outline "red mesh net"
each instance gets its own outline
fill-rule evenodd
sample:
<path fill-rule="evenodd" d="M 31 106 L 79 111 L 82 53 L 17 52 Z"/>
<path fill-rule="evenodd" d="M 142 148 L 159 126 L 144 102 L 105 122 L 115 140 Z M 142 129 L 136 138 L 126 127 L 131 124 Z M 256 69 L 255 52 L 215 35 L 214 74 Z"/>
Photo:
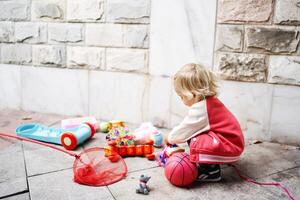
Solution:
<path fill-rule="evenodd" d="M 112 152 L 110 156 L 106 157 L 105 153 L 103 148 L 91 148 L 84 151 L 77 156 L 73 166 L 74 176 L 74 181 L 81 184 L 93 186 L 100 186 L 109 185 L 118 181 L 125 177 L 127 173 L 127 167 L 124 161 L 120 155 L 116 153 Z"/>
<path fill-rule="evenodd" d="M 109 185 L 118 181 L 125 177 L 127 173 L 127 168 L 126 164 L 120 155 L 110 149 L 108 156 L 105 156 L 105 148 L 91 148 L 87 149 L 78 155 L 76 154 L 50 144 L 22 137 L 4 133 L 0 133 L 0 137 L 6 137 L 13 138 L 37 144 L 51 148 L 65 153 L 76 158 L 73 165 L 74 181 L 81 184 L 93 186 L 100 186 Z"/>

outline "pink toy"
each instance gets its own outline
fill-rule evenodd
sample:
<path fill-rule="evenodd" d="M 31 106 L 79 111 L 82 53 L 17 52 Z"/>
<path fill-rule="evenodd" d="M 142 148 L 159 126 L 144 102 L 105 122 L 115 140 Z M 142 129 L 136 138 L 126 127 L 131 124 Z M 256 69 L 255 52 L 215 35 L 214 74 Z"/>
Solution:
<path fill-rule="evenodd" d="M 84 123 L 89 123 L 92 127 L 93 125 L 93 127 L 96 131 L 98 127 L 96 118 L 94 117 L 82 117 L 78 118 L 75 118 L 65 119 L 61 121 L 61 127 L 64 129 L 75 128 Z"/>
<path fill-rule="evenodd" d="M 151 122 L 147 122 L 147 123 L 140 124 L 142 125 L 134 131 L 135 139 L 135 144 L 145 144 L 151 140 L 154 142 L 154 146 L 157 147 L 162 147 L 163 145 L 163 137 L 161 133 L 159 132 L 157 128 L 153 126 Z"/>

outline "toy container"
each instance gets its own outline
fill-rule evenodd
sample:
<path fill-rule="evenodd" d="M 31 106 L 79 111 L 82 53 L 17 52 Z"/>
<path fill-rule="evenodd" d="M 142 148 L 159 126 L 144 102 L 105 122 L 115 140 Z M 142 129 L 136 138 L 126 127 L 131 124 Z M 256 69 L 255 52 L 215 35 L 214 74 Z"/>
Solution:
<path fill-rule="evenodd" d="M 163 145 L 163 137 L 161 133 L 157 131 L 157 132 L 152 133 L 150 138 L 153 140 L 154 144 L 153 143 L 154 147 L 161 148 Z"/>
<path fill-rule="evenodd" d="M 127 156 L 127 147 L 125 146 L 119 146 L 119 151 L 118 151 L 120 156 L 122 157 Z"/>
<path fill-rule="evenodd" d="M 65 119 L 61 121 L 61 128 L 66 129 L 75 128 L 84 123 L 88 123 L 93 126 L 96 131 L 98 127 L 98 125 L 97 121 L 95 117 L 91 116 L 92 117 L 85 117 L 75 118 Z"/>
<path fill-rule="evenodd" d="M 130 156 L 135 156 L 136 154 L 136 147 L 133 145 L 129 145 L 131 146 L 127 146 L 127 155 Z"/>
<path fill-rule="evenodd" d="M 134 131 L 135 139 L 135 143 L 138 144 L 146 144 L 150 139 L 154 141 L 154 143 L 153 145 L 158 148 L 163 146 L 163 137 L 161 133 L 159 132 L 157 128 L 153 126 L 151 122 L 145 122 L 147 123 L 142 123 L 139 128 L 138 128 Z"/>
<path fill-rule="evenodd" d="M 139 156 L 143 156 L 144 154 L 144 145 L 136 145 L 136 155 Z"/>
<path fill-rule="evenodd" d="M 144 145 L 144 151 L 143 155 L 145 156 L 145 155 L 153 153 L 154 149 L 153 151 L 153 146 L 151 145 Z"/>

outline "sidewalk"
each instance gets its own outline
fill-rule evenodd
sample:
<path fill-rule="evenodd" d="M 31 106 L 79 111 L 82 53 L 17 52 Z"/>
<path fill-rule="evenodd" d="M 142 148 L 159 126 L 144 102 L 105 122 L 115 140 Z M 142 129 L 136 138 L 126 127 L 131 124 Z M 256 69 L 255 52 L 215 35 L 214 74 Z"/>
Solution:
<path fill-rule="evenodd" d="M 121 181 L 106 187 L 92 187 L 80 185 L 72 181 L 73 171 L 72 172 L 73 160 L 72 156 L 38 145 L 5 138 L 0 138 L 0 199 L 15 200 L 39 200 L 48 199 L 52 200 L 67 199 L 72 200 L 115 199 L 119 200 L 150 199 L 160 200 L 171 199 L 216 200 L 249 199 L 262 200 L 260 199 L 280 200 L 289 198 L 281 190 L 273 186 L 264 187 L 255 185 L 241 180 L 231 167 L 223 166 L 222 174 L 223 180 L 218 183 L 206 183 L 202 184 L 196 183 L 188 188 L 178 188 L 171 185 L 164 176 L 163 168 L 157 166 L 156 161 L 149 161 L 145 158 L 134 157 L 125 159 L 128 169 L 128 176 Z M 300 198 L 300 151 L 298 147 L 287 146 L 274 143 L 263 142 L 256 144 L 248 144 L 242 158 L 237 164 L 242 173 L 261 182 L 269 182 L 275 181 L 283 183 L 290 191 L 296 199 Z M 0 110 L 0 132 L 13 133 L 15 128 L 21 123 L 36 122 L 49 126 L 56 127 L 60 127 L 60 120 L 66 118 L 63 116 L 11 110 Z M 149 196 L 136 194 L 135 190 L 139 183 L 138 179 L 141 174 L 152 176 L 148 184 L 151 190 Z M 105 138 L 105 134 L 97 132 L 95 138 L 85 144 L 76 150 L 79 154 L 83 149 L 96 146 L 101 147 L 106 146 Z M 161 130 L 166 133 L 169 130 Z"/>

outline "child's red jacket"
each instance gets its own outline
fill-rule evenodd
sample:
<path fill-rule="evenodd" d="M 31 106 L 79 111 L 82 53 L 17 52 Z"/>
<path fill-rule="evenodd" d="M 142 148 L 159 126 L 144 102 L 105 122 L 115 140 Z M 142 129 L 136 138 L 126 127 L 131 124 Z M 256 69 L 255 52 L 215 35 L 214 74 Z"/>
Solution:
<path fill-rule="evenodd" d="M 231 163 L 237 161 L 244 149 L 244 139 L 242 131 L 238 122 L 234 116 L 217 97 L 209 97 L 208 98 L 193 105 L 191 107 L 188 114 L 181 123 L 172 130 L 168 136 L 168 142 L 172 144 L 177 144 L 189 141 L 190 151 L 190 159 L 192 162 L 212 164 L 216 164 Z"/>

